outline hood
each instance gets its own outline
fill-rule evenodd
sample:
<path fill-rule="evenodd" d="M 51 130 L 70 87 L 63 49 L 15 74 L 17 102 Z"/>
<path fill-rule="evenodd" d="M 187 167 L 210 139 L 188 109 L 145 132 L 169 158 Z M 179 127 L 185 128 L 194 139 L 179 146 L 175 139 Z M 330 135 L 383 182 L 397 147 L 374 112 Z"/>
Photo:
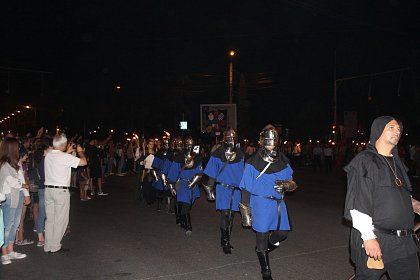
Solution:
<path fill-rule="evenodd" d="M 389 122 L 393 120 L 397 121 L 400 126 L 401 131 L 401 135 L 403 130 L 403 125 L 401 121 L 393 117 L 389 116 L 383 116 L 376 118 L 373 122 L 371 127 L 370 138 L 369 142 L 366 149 L 376 151 L 375 142 L 379 139 L 383 132 L 385 127 Z M 392 150 L 392 154 L 395 155 L 399 154 L 398 153 L 398 149 L 396 145 Z"/>

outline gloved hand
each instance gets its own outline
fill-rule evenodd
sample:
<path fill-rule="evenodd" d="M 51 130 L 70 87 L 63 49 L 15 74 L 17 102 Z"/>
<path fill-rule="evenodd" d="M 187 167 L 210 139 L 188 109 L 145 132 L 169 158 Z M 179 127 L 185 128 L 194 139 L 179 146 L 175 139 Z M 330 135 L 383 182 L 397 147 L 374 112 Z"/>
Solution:
<path fill-rule="evenodd" d="M 297 184 L 292 180 L 279 180 L 275 181 L 276 185 L 274 187 L 275 191 L 279 193 L 279 194 L 283 194 L 285 192 L 291 192 L 298 188 Z"/>

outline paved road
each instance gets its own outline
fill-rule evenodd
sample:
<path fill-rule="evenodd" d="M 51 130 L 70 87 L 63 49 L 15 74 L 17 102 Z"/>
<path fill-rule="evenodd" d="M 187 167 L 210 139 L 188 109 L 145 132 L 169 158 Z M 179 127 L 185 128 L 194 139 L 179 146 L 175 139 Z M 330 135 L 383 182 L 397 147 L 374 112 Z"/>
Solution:
<path fill-rule="evenodd" d="M 220 247 L 219 215 L 214 209 L 214 204 L 206 201 L 202 195 L 192 211 L 193 235 L 187 238 L 179 227 L 175 225 L 174 216 L 156 211 L 155 206 L 148 207 L 136 201 L 134 197 L 134 176 L 108 178 L 106 189 L 111 195 L 107 197 L 94 197 L 90 202 L 80 202 L 76 195 L 72 195 L 71 215 L 70 219 L 71 233 L 63 239 L 64 246 L 71 249 L 67 254 L 51 256 L 44 253 L 42 249 L 34 245 L 16 246 L 16 250 L 29 254 L 26 259 L 15 261 L 9 265 L 0 267 L 0 279 L 134 279 L 138 280 L 153 279 L 175 280 L 192 279 L 261 279 L 259 264 L 254 251 L 255 235 L 250 229 L 242 229 L 239 216 L 235 218 L 232 240 L 234 251 L 230 256 L 224 255 Z M 342 210 L 345 193 L 344 175 L 339 169 L 329 174 L 317 174 L 308 168 L 296 168 L 295 178 L 301 188 L 287 197 L 287 203 L 293 227 L 288 239 L 282 243 L 279 249 L 270 254 L 270 259 L 274 279 L 319 280 L 338 280 L 347 279 L 354 271 L 349 259 L 348 244 L 349 226 L 344 224 L 342 218 Z M 28 226 L 26 235 L 35 238 Z"/>

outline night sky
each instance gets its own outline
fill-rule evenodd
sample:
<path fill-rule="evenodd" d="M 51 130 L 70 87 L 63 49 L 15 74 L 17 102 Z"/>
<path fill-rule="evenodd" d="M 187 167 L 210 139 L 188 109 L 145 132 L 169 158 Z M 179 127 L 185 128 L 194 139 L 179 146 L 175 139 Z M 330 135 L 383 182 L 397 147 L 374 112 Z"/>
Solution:
<path fill-rule="evenodd" d="M 358 111 L 360 128 L 366 131 L 374 117 L 385 114 L 394 115 L 402 119 L 411 135 L 419 135 L 420 45 L 420 2 L 412 0 L 366 1 L 329 1 L 323 0 L 297 1 L 243 1 L 60 1 L 50 5 L 44 2 L 14 3 L 1 8 L 0 110 L 5 114 L 25 103 L 38 107 L 38 122 L 50 127 L 59 124 L 71 131 L 89 131 L 97 127 L 147 131 L 151 136 L 165 129 L 177 132 L 178 123 L 184 116 L 193 131 L 199 131 L 199 105 L 205 103 L 224 103 L 228 101 L 229 50 L 235 50 L 234 64 L 234 102 L 246 109 L 246 116 L 238 115 L 239 120 L 252 121 L 238 134 L 252 138 L 268 122 L 280 124 L 290 129 L 291 137 L 303 139 L 326 136 L 333 123 L 333 89 L 335 56 L 337 78 L 376 73 L 405 68 L 406 70 L 345 81 L 339 84 L 337 98 L 338 124 L 342 123 L 344 110 Z M 47 71 L 44 75 L 40 73 L 14 70 L 9 68 Z"/>

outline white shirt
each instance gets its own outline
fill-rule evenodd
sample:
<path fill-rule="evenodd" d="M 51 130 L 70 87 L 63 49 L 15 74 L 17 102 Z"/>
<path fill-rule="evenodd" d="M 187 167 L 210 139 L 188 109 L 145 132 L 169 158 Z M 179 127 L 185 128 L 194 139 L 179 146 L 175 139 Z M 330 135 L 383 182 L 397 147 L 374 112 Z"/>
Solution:
<path fill-rule="evenodd" d="M 18 172 L 17 173 L 17 178 L 12 176 L 7 176 L 4 181 L 1 194 L 4 195 L 11 194 L 12 187 L 13 188 L 23 192 L 25 196 L 29 196 L 29 191 L 26 189 L 21 187 L 25 182 L 23 171 L 21 167 L 21 165 L 19 165 L 20 167 Z M 5 199 L 0 199 L 0 201 Z M 8 163 L 4 163 L 7 164 L 8 166 Z M 4 196 L 0 196 L 1 197 L 3 197 Z"/>
<path fill-rule="evenodd" d="M 80 161 L 80 159 L 74 156 L 59 150 L 51 150 L 46 154 L 45 159 L 45 185 L 56 186 L 62 186 L 69 187 L 71 179 L 71 168 L 77 168 Z"/>
<path fill-rule="evenodd" d="M 351 209 L 350 212 L 352 219 L 353 227 L 358 230 L 361 234 L 361 238 L 364 240 L 375 239 L 376 237 L 373 230 L 374 228 L 372 221 L 372 217 L 359 211 L 355 209 Z"/>
<path fill-rule="evenodd" d="M 152 164 L 154 160 L 154 155 L 152 154 L 150 154 L 145 158 L 144 163 L 145 169 L 152 169 Z"/>

